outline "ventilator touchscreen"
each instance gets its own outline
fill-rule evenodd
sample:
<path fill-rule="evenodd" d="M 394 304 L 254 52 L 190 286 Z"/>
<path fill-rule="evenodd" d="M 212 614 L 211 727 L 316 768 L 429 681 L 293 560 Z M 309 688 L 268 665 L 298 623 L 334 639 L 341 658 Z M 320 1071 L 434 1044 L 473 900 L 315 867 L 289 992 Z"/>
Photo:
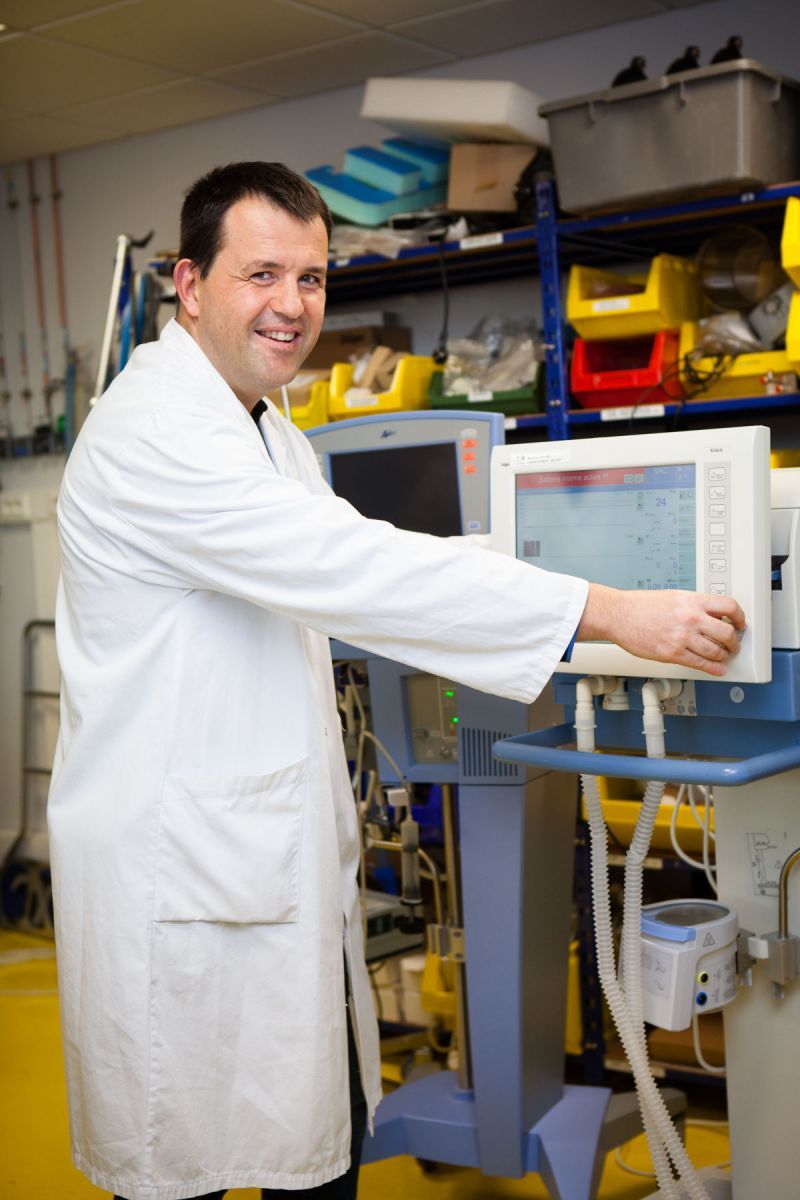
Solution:
<path fill-rule="evenodd" d="M 516 556 L 546 569 L 588 578 L 592 581 L 624 589 L 696 589 L 696 468 L 694 463 L 521 473 L 515 476 Z"/>
<path fill-rule="evenodd" d="M 748 627 L 725 675 L 728 682 L 766 682 L 771 678 L 769 431 L 762 426 L 509 445 L 495 449 L 492 456 L 492 536 L 494 548 L 541 568 L 624 590 L 685 590 L 735 598 L 745 612 Z M 610 642 L 579 642 L 561 670 L 577 673 L 701 679 L 699 672 L 637 658 Z"/>

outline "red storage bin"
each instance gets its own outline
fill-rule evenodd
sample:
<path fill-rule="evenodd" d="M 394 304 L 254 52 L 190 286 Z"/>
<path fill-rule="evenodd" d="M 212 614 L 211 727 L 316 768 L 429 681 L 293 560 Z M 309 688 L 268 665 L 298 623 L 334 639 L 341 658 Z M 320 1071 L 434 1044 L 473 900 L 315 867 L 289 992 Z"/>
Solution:
<path fill-rule="evenodd" d="M 685 394 L 678 372 L 679 344 L 679 330 L 660 331 L 653 336 L 614 340 L 576 340 L 573 352 L 570 383 L 573 396 L 580 405 L 589 408 L 657 403 L 679 399 Z"/>

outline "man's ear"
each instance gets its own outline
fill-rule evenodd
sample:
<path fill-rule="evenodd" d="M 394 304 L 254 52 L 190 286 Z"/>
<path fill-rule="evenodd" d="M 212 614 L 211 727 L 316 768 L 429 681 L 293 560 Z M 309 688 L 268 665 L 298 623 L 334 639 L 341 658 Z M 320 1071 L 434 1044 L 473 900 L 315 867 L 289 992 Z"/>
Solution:
<path fill-rule="evenodd" d="M 200 277 L 199 267 L 189 259 L 184 258 L 177 262 L 173 272 L 173 279 L 180 304 L 190 317 L 197 317 L 199 313 L 197 287 Z"/>

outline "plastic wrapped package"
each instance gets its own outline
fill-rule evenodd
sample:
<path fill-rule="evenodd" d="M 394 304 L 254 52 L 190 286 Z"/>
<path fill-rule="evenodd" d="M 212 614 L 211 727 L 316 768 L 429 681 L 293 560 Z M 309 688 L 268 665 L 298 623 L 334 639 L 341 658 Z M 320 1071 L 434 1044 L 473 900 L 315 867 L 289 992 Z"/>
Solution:
<path fill-rule="evenodd" d="M 764 347 L 741 313 L 732 311 L 715 314 L 698 322 L 699 335 L 692 351 L 698 358 L 707 355 L 735 355 L 761 352 Z"/>
<path fill-rule="evenodd" d="M 421 240 L 414 230 L 406 231 L 399 231 L 381 227 L 376 229 L 352 225 L 336 224 L 333 229 L 330 246 L 330 257 L 336 261 L 346 260 L 356 257 L 375 254 L 388 258 L 396 258 L 402 249 L 419 244 Z"/>
<path fill-rule="evenodd" d="M 443 389 L 445 395 L 459 395 L 467 393 L 508 391 L 532 385 L 536 380 L 544 354 L 542 343 L 532 324 L 498 317 L 488 317 L 483 319 L 468 338 L 449 339 L 447 345 L 448 356 L 444 374 Z"/>
<path fill-rule="evenodd" d="M 429 401 L 431 408 L 474 408 L 479 411 L 492 411 L 508 415 L 530 414 L 541 410 L 543 373 L 540 368 L 544 357 L 543 345 L 532 323 L 494 317 L 485 318 L 467 338 L 448 339 L 445 372 L 433 374 L 430 382 Z"/>

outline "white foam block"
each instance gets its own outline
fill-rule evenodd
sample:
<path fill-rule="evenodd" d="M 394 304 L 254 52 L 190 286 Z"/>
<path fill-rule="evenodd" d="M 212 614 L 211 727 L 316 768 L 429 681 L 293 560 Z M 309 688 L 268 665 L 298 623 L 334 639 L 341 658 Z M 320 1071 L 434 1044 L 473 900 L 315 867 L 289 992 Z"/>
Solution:
<path fill-rule="evenodd" d="M 366 81 L 361 116 L 408 136 L 421 136 L 449 141 L 491 141 L 528 143 L 539 146 L 549 145 L 547 121 L 537 115 L 542 98 L 515 83 L 500 81 L 374 77 Z"/>

